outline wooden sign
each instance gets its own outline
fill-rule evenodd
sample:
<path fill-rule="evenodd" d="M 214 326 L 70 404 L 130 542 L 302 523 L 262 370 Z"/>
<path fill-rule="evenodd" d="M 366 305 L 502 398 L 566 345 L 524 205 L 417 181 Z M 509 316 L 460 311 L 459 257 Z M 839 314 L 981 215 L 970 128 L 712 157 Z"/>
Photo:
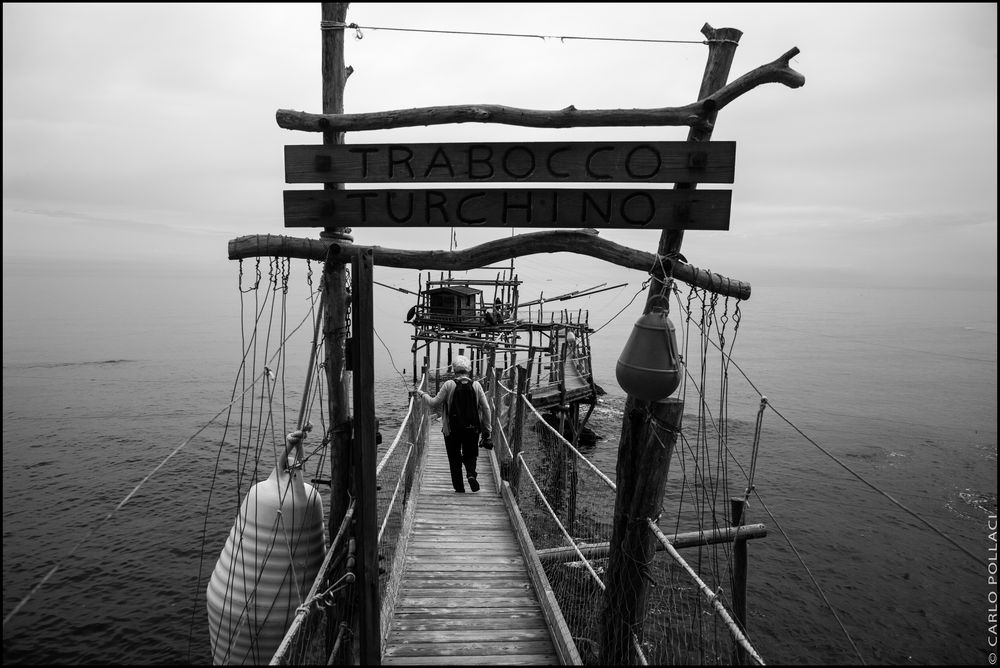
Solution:
<path fill-rule="evenodd" d="M 285 147 L 286 183 L 497 183 L 501 182 L 594 183 L 628 182 L 633 183 L 732 183 L 734 179 L 735 142 L 586 142 L 403 144 L 347 144 Z"/>
<path fill-rule="evenodd" d="M 284 192 L 285 227 L 438 227 L 465 226 L 501 227 L 661 229 L 728 230 L 732 192 L 728 190 L 661 189 L 471 189 L 293 190 Z"/>

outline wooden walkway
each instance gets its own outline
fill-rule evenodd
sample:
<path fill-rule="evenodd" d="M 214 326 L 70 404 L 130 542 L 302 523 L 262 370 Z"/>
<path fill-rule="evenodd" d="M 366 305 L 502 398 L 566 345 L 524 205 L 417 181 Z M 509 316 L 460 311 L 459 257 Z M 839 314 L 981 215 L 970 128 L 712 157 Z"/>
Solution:
<path fill-rule="evenodd" d="M 479 493 L 471 493 L 466 482 L 466 494 L 455 493 L 451 483 L 446 453 L 439 421 L 432 424 L 413 530 L 408 543 L 405 569 L 382 661 L 383 665 L 559 665 L 559 660 L 507 513 L 492 474 L 488 452 L 481 450 L 478 465 Z"/>
<path fill-rule="evenodd" d="M 530 394 L 531 403 L 538 408 L 542 408 L 559 403 L 588 400 L 592 397 L 594 390 L 573 360 L 567 360 L 563 363 L 563 387 L 561 388 L 558 382 L 544 382 L 538 386 L 531 389 Z"/>

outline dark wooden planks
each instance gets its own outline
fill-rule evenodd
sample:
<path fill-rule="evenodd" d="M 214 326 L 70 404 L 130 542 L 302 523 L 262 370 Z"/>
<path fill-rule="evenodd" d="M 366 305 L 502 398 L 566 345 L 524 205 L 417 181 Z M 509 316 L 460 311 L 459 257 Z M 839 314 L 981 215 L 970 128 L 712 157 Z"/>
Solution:
<path fill-rule="evenodd" d="M 454 493 L 441 434 L 437 432 L 430 439 L 413 529 L 409 539 L 404 572 L 382 661 L 386 665 L 443 665 L 478 664 L 554 665 L 559 661 L 509 519 L 490 472 L 484 450 L 479 461 L 480 492 Z"/>

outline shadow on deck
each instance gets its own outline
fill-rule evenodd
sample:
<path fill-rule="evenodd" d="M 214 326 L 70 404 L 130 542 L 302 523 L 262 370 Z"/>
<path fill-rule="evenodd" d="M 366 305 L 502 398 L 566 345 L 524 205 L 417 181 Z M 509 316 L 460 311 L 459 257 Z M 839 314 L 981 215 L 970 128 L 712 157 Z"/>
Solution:
<path fill-rule="evenodd" d="M 382 660 L 385 665 L 509 664 L 530 665 L 558 665 L 560 661 L 511 522 L 492 469 L 488 451 L 480 451 L 478 477 L 482 489 L 477 493 L 456 493 L 452 486 L 440 423 L 432 425 L 413 527 L 409 538 L 402 580 Z"/>

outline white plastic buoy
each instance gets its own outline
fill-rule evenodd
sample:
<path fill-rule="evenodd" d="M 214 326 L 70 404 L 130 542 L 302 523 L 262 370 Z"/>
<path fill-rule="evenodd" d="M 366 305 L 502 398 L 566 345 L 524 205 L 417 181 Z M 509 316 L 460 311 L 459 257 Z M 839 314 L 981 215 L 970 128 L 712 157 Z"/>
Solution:
<path fill-rule="evenodd" d="M 282 460 L 267 479 L 253 486 L 245 498 L 211 577 L 207 591 L 208 618 L 214 665 L 268 663 L 277 649 L 299 606 L 305 599 L 319 570 L 325 555 L 323 506 L 319 492 L 302 480 L 302 431 L 287 435 L 288 445 Z M 294 447 L 297 452 L 296 464 L 288 466 L 288 453 Z"/>

